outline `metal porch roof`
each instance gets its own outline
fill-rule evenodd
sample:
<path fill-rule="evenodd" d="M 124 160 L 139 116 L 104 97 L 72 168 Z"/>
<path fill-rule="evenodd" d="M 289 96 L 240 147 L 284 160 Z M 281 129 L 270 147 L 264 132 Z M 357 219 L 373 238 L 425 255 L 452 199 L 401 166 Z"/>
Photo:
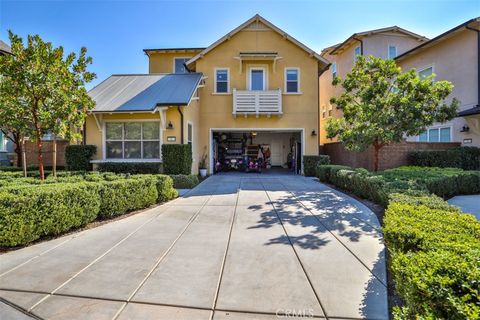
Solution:
<path fill-rule="evenodd" d="M 202 77 L 202 73 L 188 73 L 184 74 L 153 74 L 141 75 L 137 74 L 113 75 L 92 89 L 89 94 L 96 103 L 93 112 L 125 112 L 152 111 L 159 106 L 179 106 L 188 105 Z"/>

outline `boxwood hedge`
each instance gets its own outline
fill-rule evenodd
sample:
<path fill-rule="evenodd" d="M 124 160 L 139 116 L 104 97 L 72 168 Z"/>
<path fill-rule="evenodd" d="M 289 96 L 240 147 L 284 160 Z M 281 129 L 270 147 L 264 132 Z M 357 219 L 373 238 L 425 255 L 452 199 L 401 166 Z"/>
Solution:
<path fill-rule="evenodd" d="M 316 174 L 316 170 L 317 166 L 322 165 L 326 165 L 330 164 L 330 157 L 327 155 L 320 155 L 316 156 L 303 156 L 304 174 L 306 176 L 315 176 Z"/>
<path fill-rule="evenodd" d="M 92 170 L 92 165 L 90 161 L 95 154 L 97 149 L 96 145 L 68 145 L 65 150 L 65 157 L 66 163 L 68 170 L 83 171 L 88 171 Z"/>
<path fill-rule="evenodd" d="M 178 195 L 173 187 L 173 180 L 167 175 L 132 175 L 126 174 L 73 172 L 63 174 L 56 178 L 50 177 L 43 181 L 32 178 L 18 178 L 12 177 L 0 178 L 0 246 L 12 246 L 23 245 L 36 240 L 43 236 L 55 235 L 86 224 L 94 220 L 98 217 L 108 217 L 123 214 L 129 211 L 147 207 L 157 202 L 167 201 Z"/>
<path fill-rule="evenodd" d="M 461 168 L 465 170 L 480 170 L 480 148 L 474 147 L 460 147 L 444 150 L 434 150 L 416 151 L 409 153 L 409 162 L 413 165 L 417 166 L 440 167 L 444 168 L 448 167 L 453 168 Z"/>
<path fill-rule="evenodd" d="M 403 299 L 405 306 L 395 310 L 395 318 L 402 319 L 480 319 L 480 223 L 474 216 L 462 213 L 438 197 L 432 196 L 417 197 L 401 195 L 393 195 L 385 215 L 383 231 L 387 245 L 391 254 L 391 261 L 390 265 L 394 279 L 396 289 Z"/>
<path fill-rule="evenodd" d="M 191 145 L 187 144 L 162 144 L 162 157 L 164 173 L 167 174 L 182 174 L 187 175 L 191 174 L 192 162 L 192 150 Z"/>
<path fill-rule="evenodd" d="M 197 175 L 170 175 L 170 176 L 173 180 L 173 182 L 174 188 L 179 189 L 189 189 L 193 188 L 200 183 Z"/>

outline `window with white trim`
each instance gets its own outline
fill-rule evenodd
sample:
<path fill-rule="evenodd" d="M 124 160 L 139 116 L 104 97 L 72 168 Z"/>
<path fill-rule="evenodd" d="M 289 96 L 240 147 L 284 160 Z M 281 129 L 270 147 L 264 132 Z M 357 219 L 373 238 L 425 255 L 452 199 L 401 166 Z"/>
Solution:
<path fill-rule="evenodd" d="M 331 117 L 332 115 L 333 109 L 332 105 L 329 104 L 328 112 L 328 116 Z"/>
<path fill-rule="evenodd" d="M 388 59 L 392 59 L 396 58 L 397 54 L 397 47 L 392 45 L 391 44 L 388 48 Z"/>
<path fill-rule="evenodd" d="M 227 69 L 216 69 L 215 74 L 215 92 L 218 93 L 228 93 L 229 91 L 229 70 Z"/>
<path fill-rule="evenodd" d="M 187 144 L 191 145 L 193 151 L 193 124 L 190 122 L 188 122 L 187 125 Z"/>
<path fill-rule="evenodd" d="M 354 53 L 354 61 L 357 61 L 358 56 L 361 56 L 361 48 L 362 47 L 358 46 L 356 48 L 355 46 Z"/>
<path fill-rule="evenodd" d="M 188 71 L 185 66 L 185 63 L 191 58 L 174 58 L 174 73 L 187 73 Z"/>
<path fill-rule="evenodd" d="M 299 69 L 297 68 L 286 68 L 285 71 L 285 92 L 288 93 L 298 93 L 300 92 L 299 81 Z"/>
<path fill-rule="evenodd" d="M 105 159 L 160 159 L 160 122 L 147 121 L 143 122 L 105 122 Z"/>
<path fill-rule="evenodd" d="M 337 77 L 337 65 L 338 64 L 334 63 L 332 65 L 332 77 L 333 79 Z"/>
<path fill-rule="evenodd" d="M 438 127 L 434 128 L 431 128 L 421 133 L 418 137 L 418 141 L 423 142 L 451 142 L 451 127 Z"/>
<path fill-rule="evenodd" d="M 425 68 L 419 71 L 418 74 L 418 75 L 420 79 L 424 79 L 429 76 L 433 74 L 433 67 L 431 66 L 426 68 Z"/>

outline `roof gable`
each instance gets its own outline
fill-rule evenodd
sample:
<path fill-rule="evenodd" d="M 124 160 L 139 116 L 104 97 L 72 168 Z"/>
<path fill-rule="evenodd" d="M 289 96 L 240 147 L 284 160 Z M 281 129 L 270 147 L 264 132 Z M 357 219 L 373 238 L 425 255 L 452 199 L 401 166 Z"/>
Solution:
<path fill-rule="evenodd" d="M 239 32 L 244 30 L 251 31 L 259 31 L 272 30 L 276 32 L 306 52 L 312 57 L 316 59 L 321 63 L 325 65 L 329 65 L 329 61 L 324 58 L 313 50 L 309 48 L 305 45 L 274 25 L 270 22 L 264 18 L 257 14 L 242 24 L 238 27 L 234 29 L 218 40 L 203 50 L 188 61 L 187 60 L 187 65 L 191 64 L 201 58 L 208 53 L 224 42 L 228 40 L 234 35 Z"/>
<path fill-rule="evenodd" d="M 422 42 L 428 41 L 428 38 L 425 37 L 397 26 L 389 27 L 371 30 L 362 32 L 354 33 L 343 42 L 325 49 L 321 52 L 331 50 L 329 53 L 331 55 L 335 55 L 346 46 L 360 38 L 367 37 L 372 35 L 385 33 L 394 34 L 400 34 L 414 38 Z"/>

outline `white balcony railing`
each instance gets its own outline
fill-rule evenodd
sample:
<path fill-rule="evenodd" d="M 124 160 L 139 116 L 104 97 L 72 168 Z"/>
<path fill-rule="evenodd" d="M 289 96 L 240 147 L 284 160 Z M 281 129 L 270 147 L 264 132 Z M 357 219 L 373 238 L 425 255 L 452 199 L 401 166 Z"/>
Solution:
<path fill-rule="evenodd" d="M 265 115 L 269 116 L 273 114 L 280 115 L 282 114 L 282 94 L 280 89 L 276 90 L 260 91 L 236 90 L 234 87 L 233 92 L 233 115 L 235 116 L 239 114 L 245 115 L 252 114 L 259 116 L 260 115 Z"/>

